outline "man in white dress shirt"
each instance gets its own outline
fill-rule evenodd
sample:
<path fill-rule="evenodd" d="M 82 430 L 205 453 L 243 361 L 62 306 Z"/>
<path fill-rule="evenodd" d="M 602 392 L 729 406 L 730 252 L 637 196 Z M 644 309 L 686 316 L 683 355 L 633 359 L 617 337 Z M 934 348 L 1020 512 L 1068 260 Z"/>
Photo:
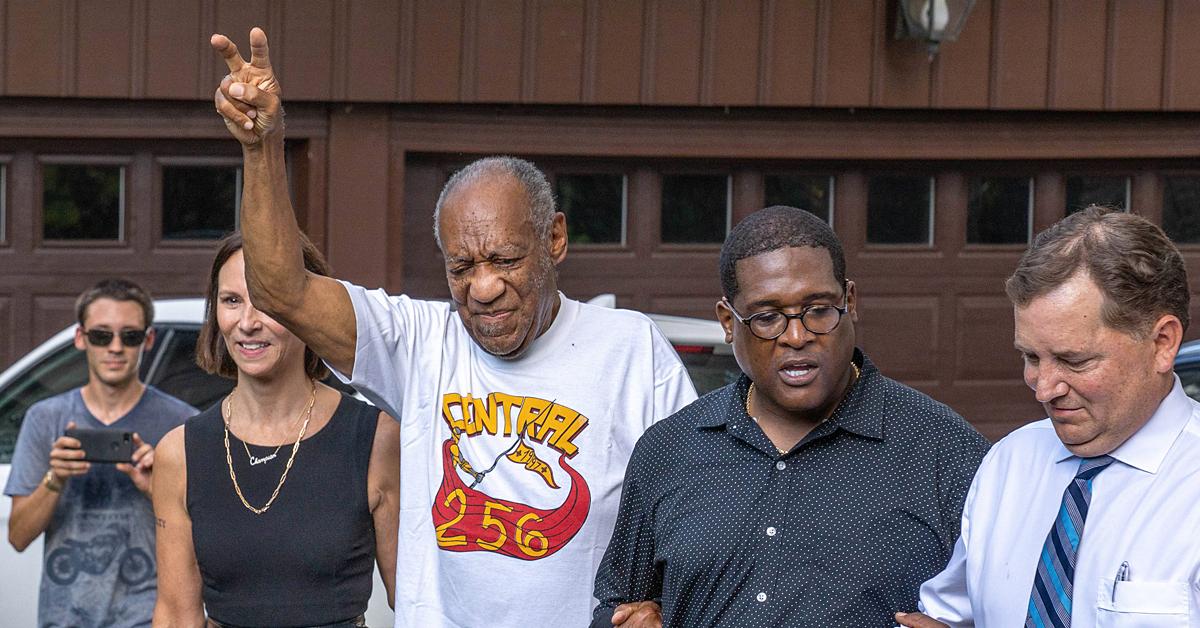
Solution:
<path fill-rule="evenodd" d="M 980 466 L 964 506 L 961 534 L 947 568 L 921 587 L 921 613 L 897 613 L 900 624 L 918 628 L 945 626 L 1013 627 L 1200 626 L 1200 405 L 1185 395 L 1172 365 L 1188 324 L 1189 287 L 1182 255 L 1157 226 L 1140 217 L 1093 207 L 1068 217 L 1039 235 L 1005 286 L 1015 308 L 1015 346 L 1024 359 L 1024 378 L 1050 417 L 1022 427 L 995 445 Z"/>

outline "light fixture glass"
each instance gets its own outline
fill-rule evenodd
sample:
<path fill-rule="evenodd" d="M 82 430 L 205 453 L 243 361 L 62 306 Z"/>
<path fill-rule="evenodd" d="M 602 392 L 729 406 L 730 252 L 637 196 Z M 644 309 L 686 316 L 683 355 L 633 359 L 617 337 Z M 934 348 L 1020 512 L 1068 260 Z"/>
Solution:
<path fill-rule="evenodd" d="M 967 17 L 975 4 L 975 0 L 899 0 L 895 39 L 918 39 L 926 42 L 931 60 L 937 54 L 940 44 L 945 41 L 955 41 L 962 30 Z"/>

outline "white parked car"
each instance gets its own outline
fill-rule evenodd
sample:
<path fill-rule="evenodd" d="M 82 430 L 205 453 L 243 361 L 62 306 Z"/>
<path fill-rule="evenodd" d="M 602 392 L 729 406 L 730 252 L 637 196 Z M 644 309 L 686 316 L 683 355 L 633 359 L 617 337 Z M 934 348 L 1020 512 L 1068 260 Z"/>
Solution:
<path fill-rule="evenodd" d="M 157 339 L 153 348 L 142 358 L 141 375 L 146 382 L 202 410 L 207 408 L 230 391 L 234 382 L 202 372 L 194 363 L 195 345 L 204 314 L 203 299 L 155 300 L 155 323 Z M 37 401 L 83 385 L 88 380 L 84 355 L 73 347 L 74 324 L 51 337 L 0 374 L 0 488 L 7 482 L 12 454 L 26 409 Z M 731 382 L 740 374 L 729 345 L 724 344 L 724 334 L 717 321 L 664 315 L 649 314 L 677 349 L 700 395 Z M 36 603 L 42 563 L 42 541 L 40 537 L 22 553 L 16 553 L 7 542 L 0 544 L 0 626 L 32 626 L 36 624 Z M 377 572 L 367 616 L 368 626 L 390 626 L 394 622 Z M 0 527 L 6 540 L 12 499 L 0 496 Z M 591 302 L 612 308 L 612 295 L 602 295 Z M 327 382 L 349 392 L 353 391 L 331 379 Z"/>

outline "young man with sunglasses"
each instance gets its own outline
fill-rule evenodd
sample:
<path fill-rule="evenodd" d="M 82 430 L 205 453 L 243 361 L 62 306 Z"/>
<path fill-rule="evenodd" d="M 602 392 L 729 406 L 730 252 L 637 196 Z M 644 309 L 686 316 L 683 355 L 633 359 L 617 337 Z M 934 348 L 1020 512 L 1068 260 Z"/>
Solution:
<path fill-rule="evenodd" d="M 86 354 L 88 381 L 85 386 L 38 402 L 29 408 L 20 430 L 5 494 L 13 497 L 8 541 L 20 552 L 45 531 L 44 560 L 39 596 L 38 626 L 150 626 L 156 591 L 154 511 L 149 500 L 155 445 L 164 434 L 197 412 L 190 406 L 139 381 L 140 357 L 154 342 L 152 301 L 146 291 L 132 282 L 108 278 L 86 291 L 76 301 L 75 347 Z M 72 427 L 130 432 L 134 451 L 129 461 L 116 464 L 89 462 L 79 440 L 63 434 Z"/>
<path fill-rule="evenodd" d="M 958 534 L 963 499 L 988 443 L 947 406 L 884 376 L 856 346 L 858 303 L 855 283 L 846 278 L 843 249 L 828 225 L 808 212 L 780 205 L 755 212 L 732 229 L 719 257 L 723 296 L 715 310 L 744 375 L 650 428 L 638 442 L 628 466 L 615 531 L 596 577 L 594 628 L 609 626 L 892 626 L 895 604 L 915 603 L 921 582 L 944 567 Z"/>

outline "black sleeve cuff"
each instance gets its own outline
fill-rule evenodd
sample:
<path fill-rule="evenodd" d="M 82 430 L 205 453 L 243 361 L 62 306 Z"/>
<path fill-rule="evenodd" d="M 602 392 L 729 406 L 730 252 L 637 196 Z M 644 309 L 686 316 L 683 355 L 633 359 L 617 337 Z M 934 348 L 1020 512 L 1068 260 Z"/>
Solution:
<path fill-rule="evenodd" d="M 615 610 L 616 609 L 604 606 L 600 606 L 595 611 L 591 622 L 588 628 L 612 628 L 612 617 Z"/>

